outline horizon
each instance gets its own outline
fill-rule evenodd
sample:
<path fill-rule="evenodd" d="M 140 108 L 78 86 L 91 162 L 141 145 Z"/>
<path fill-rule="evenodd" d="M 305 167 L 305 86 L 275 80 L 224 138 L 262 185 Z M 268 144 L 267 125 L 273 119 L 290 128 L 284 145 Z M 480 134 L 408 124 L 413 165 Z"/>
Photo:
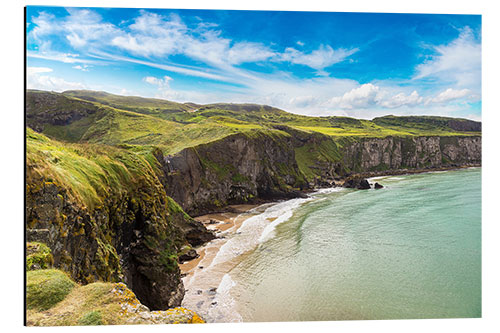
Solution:
<path fill-rule="evenodd" d="M 349 116 L 337 115 L 306 115 L 294 113 L 287 110 L 283 109 L 270 105 L 265 104 L 247 103 L 243 102 L 239 103 L 227 102 L 217 102 L 205 104 L 200 104 L 188 101 L 186 102 L 180 102 L 169 100 L 159 97 L 147 97 L 136 95 L 126 95 L 114 94 L 106 91 L 86 90 L 66 90 L 61 92 L 36 89 L 27 89 L 27 91 L 36 91 L 54 93 L 58 93 L 62 94 L 75 91 L 76 92 L 80 91 L 83 92 L 95 92 L 124 97 L 129 97 L 149 99 L 154 99 L 162 101 L 171 102 L 181 104 L 193 104 L 203 106 L 207 106 L 217 104 L 242 105 L 251 105 L 268 106 L 285 112 L 308 117 L 345 117 L 349 118 L 358 119 L 372 120 L 376 118 L 387 117 L 437 117 L 459 119 L 463 119 L 476 122 L 482 122 L 481 119 L 477 120 L 463 117 L 451 117 L 428 114 L 409 114 L 405 115 L 385 114 L 370 118 L 357 118 Z M 123 110 L 121 111 L 134 112 L 127 110 Z"/>
<path fill-rule="evenodd" d="M 27 6 L 26 59 L 27 88 L 50 91 L 81 90 L 102 91 L 118 95 L 160 99 L 182 103 L 210 104 L 223 103 L 269 105 L 292 113 L 310 116 L 341 116 L 369 119 L 386 115 L 403 116 L 443 116 L 481 121 L 481 15 L 308 12 L 221 10 L 191 10 L 104 8 L 86 8 Z"/>

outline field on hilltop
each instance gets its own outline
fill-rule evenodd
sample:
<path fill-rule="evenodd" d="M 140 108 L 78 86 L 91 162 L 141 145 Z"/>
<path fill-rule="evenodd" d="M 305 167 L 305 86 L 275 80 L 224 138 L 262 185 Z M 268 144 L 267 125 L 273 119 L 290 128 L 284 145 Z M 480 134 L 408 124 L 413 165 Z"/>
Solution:
<path fill-rule="evenodd" d="M 269 106 L 250 104 L 232 104 L 222 103 L 203 105 L 191 103 L 178 103 L 157 99 L 114 95 L 108 93 L 82 90 L 59 93 L 31 90 L 27 91 L 27 126 L 56 139 L 69 142 L 83 142 L 104 144 L 139 150 L 153 146 L 159 147 L 165 154 L 173 154 L 185 148 L 214 141 L 235 133 L 249 133 L 261 130 L 282 130 L 282 126 L 298 131 L 309 133 L 315 132 L 331 137 L 335 140 L 350 137 L 357 138 L 399 136 L 457 136 L 480 135 L 481 127 L 480 123 L 464 119 L 427 116 L 398 117 L 388 116 L 367 120 L 336 116 L 316 117 L 297 115 Z"/>

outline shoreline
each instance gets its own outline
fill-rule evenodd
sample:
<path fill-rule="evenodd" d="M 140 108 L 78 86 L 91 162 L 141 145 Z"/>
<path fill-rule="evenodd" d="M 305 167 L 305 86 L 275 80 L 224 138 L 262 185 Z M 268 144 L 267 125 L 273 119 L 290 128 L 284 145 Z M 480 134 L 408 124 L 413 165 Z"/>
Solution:
<path fill-rule="evenodd" d="M 346 177 L 339 179 L 335 179 L 340 183 L 336 183 L 341 187 L 347 180 L 355 178 L 370 178 L 386 176 L 410 175 L 412 174 L 429 173 L 439 171 L 448 171 L 464 169 L 481 167 L 481 164 L 476 164 L 472 163 L 469 164 L 458 166 L 442 167 L 414 169 L 398 169 L 394 170 L 374 171 L 364 172 L 358 173 L 354 173 Z"/>
<path fill-rule="evenodd" d="M 214 241 L 222 239 L 231 234 L 239 229 L 245 220 L 249 218 L 252 210 L 262 205 L 263 204 L 242 204 L 238 205 L 232 205 L 226 206 L 227 210 L 223 212 L 219 212 L 211 213 L 199 216 L 193 218 L 204 225 L 209 230 L 214 231 L 216 235 L 215 239 L 195 249 L 200 257 L 190 260 L 178 265 L 184 277 L 193 275 L 200 262 L 202 262 L 206 254 L 206 247 Z M 220 248 L 223 244 L 218 245 Z M 248 214 L 248 216 L 244 216 L 244 214 Z"/>
<path fill-rule="evenodd" d="M 270 226 L 280 215 L 267 217 L 263 214 L 267 209 L 285 202 L 289 202 L 293 200 L 305 200 L 300 198 L 291 199 L 268 201 L 255 204 L 226 205 L 224 212 L 215 212 L 195 217 L 194 219 L 200 222 L 210 230 L 214 231 L 217 237 L 213 240 L 196 248 L 199 257 L 179 265 L 181 270 L 183 283 L 186 289 L 186 293 L 182 302 L 182 306 L 192 309 L 198 313 L 208 322 L 239 322 L 243 320 L 236 311 L 236 306 L 230 295 L 229 291 L 233 283 L 228 273 L 242 261 L 234 259 L 244 256 L 253 250 L 248 248 L 226 261 L 216 259 L 223 248 L 228 246 L 228 242 L 236 236 L 241 236 L 239 231 L 247 220 L 255 216 L 261 215 L 266 224 Z M 374 177 L 385 177 L 456 170 L 479 167 L 481 166 L 467 166 L 455 168 L 440 168 L 413 170 L 403 170 L 394 173 L 382 172 L 362 174 L 367 179 L 371 182 Z M 333 187 L 317 188 L 308 192 L 308 196 L 321 190 L 333 188 L 346 188 L 338 185 Z M 254 238 L 253 247 L 258 246 L 261 237 Z M 232 304 L 230 308 L 223 308 L 224 303 Z M 248 232 L 248 227 L 242 233 Z M 288 211 L 294 211 L 291 207 Z M 361 174 L 356 174 L 359 178 Z"/>
<path fill-rule="evenodd" d="M 220 210 L 197 216 L 193 216 L 193 219 L 203 224 L 207 229 L 215 232 L 216 236 L 214 240 L 223 239 L 227 236 L 238 230 L 241 226 L 251 215 L 251 211 L 265 205 L 271 205 L 295 198 L 282 199 L 258 199 L 255 203 L 241 204 L 232 204 L 224 207 Z M 364 178 L 370 181 L 376 180 L 376 178 L 425 173 L 439 172 L 481 167 L 481 163 L 461 166 L 453 167 L 445 167 L 422 169 L 406 169 L 396 170 L 376 171 L 361 173 L 355 173 L 340 180 L 340 185 L 336 185 L 329 187 L 319 187 L 305 191 L 300 191 L 305 194 L 309 195 L 321 190 L 340 187 L 345 189 L 344 184 L 348 179 L 357 178 Z M 192 275 L 195 269 L 205 256 L 205 248 L 211 241 L 196 248 L 199 257 L 179 264 L 179 268 L 184 276 Z M 272 222 L 277 218 L 273 218 L 268 221 Z M 248 214 L 248 216 L 243 215 Z"/>
<path fill-rule="evenodd" d="M 239 263 L 232 260 L 214 262 L 224 246 L 230 242 L 232 238 L 239 235 L 238 231 L 249 218 L 259 215 L 273 204 L 266 203 L 262 204 L 255 204 L 233 205 L 227 206 L 227 211 L 222 213 L 218 212 L 202 215 L 194 218 L 206 227 L 215 232 L 217 237 L 211 241 L 196 248 L 199 257 L 179 265 L 185 289 L 185 295 L 182 303 L 183 307 L 193 309 L 198 313 L 208 322 L 219 322 L 223 315 L 225 320 L 239 322 L 242 318 L 229 318 L 228 315 L 234 315 L 234 308 L 226 309 L 222 306 L 228 301 L 223 301 L 221 297 L 229 297 L 228 292 L 223 290 L 224 281 L 228 272 Z"/>
<path fill-rule="evenodd" d="M 444 171 L 448 171 L 480 167 L 483 165 L 472 163 L 459 166 L 440 167 L 432 168 L 406 169 L 395 169 L 380 171 L 370 171 L 350 174 L 341 178 L 334 178 L 335 181 L 333 186 L 322 186 L 304 190 L 297 190 L 302 196 L 279 197 L 268 199 L 258 198 L 247 203 L 230 204 L 216 209 L 200 215 L 191 215 L 194 220 L 203 219 L 199 221 L 206 226 L 203 220 L 206 216 L 213 215 L 217 215 L 237 213 L 244 213 L 239 209 L 243 206 L 257 207 L 266 204 L 271 204 L 296 198 L 305 197 L 319 190 L 339 187 L 346 188 L 348 187 L 344 187 L 345 182 L 351 179 L 360 178 L 370 179 L 377 177 L 389 176 L 408 175 Z"/>

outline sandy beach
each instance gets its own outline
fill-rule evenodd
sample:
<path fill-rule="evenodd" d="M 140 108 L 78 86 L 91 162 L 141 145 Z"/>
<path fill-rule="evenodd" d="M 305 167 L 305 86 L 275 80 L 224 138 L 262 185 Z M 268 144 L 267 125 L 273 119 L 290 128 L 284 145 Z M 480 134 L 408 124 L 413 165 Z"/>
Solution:
<path fill-rule="evenodd" d="M 200 256 L 195 259 L 179 265 L 180 269 L 184 276 L 183 281 L 186 292 L 182 305 L 196 310 L 200 314 L 209 322 L 222 321 L 240 321 L 242 318 L 228 318 L 228 314 L 233 311 L 225 306 L 229 303 L 226 298 L 230 296 L 223 286 L 228 273 L 239 262 L 232 260 L 225 261 L 215 260 L 221 249 L 225 245 L 232 239 L 240 234 L 238 231 L 246 220 L 261 213 L 272 204 L 254 205 L 232 205 L 227 207 L 227 212 L 203 215 L 195 218 L 198 221 L 204 224 L 207 228 L 216 232 L 217 238 L 202 246 L 195 249 Z"/>
<path fill-rule="evenodd" d="M 199 266 L 206 267 L 210 265 L 221 246 L 225 243 L 224 239 L 239 229 L 244 221 L 253 215 L 251 211 L 260 205 L 240 204 L 242 205 L 231 205 L 227 207 L 227 212 L 202 215 L 194 219 L 204 224 L 206 228 L 215 232 L 218 238 L 201 247 L 196 249 L 196 250 L 200 257 L 197 258 L 179 265 L 182 273 L 187 277 L 193 276 L 197 269 L 200 270 Z M 199 263 L 203 263 L 203 266 Z"/>

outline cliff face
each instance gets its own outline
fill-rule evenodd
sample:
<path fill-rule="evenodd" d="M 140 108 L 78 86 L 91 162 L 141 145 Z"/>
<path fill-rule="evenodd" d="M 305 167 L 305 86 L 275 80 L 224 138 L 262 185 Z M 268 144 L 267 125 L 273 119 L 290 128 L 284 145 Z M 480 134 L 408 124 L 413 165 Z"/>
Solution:
<path fill-rule="evenodd" d="M 440 137 L 436 136 L 413 137 L 359 138 L 335 142 L 332 138 L 317 134 L 297 133 L 284 128 L 278 134 L 249 136 L 241 134 L 233 135 L 217 141 L 184 150 L 172 156 L 157 155 L 157 158 L 161 161 L 165 175 L 164 181 L 167 194 L 179 202 L 183 209 L 194 215 L 214 211 L 228 204 L 249 202 L 257 198 L 275 199 L 299 196 L 301 190 L 316 187 L 332 186 L 336 179 L 341 179 L 356 173 L 398 171 L 402 169 L 427 169 L 481 164 L 481 136 Z"/>
<path fill-rule="evenodd" d="M 172 156 L 157 156 L 163 167 L 165 174 L 165 187 L 168 195 L 181 205 L 188 213 L 197 215 L 223 207 L 228 204 L 249 202 L 255 198 L 284 198 L 296 196 L 297 192 L 292 189 L 304 183 L 304 179 L 299 170 L 296 161 L 291 137 L 285 133 L 263 133 L 259 132 L 254 135 L 236 134 L 211 143 L 185 149 Z"/>
<path fill-rule="evenodd" d="M 97 281 L 124 281 L 138 296 L 144 304 L 153 309 L 163 309 L 180 305 L 184 292 L 177 263 L 176 254 L 187 238 L 177 226 L 181 224 L 187 235 L 191 230 L 203 236 L 203 229 L 172 206 L 157 187 L 142 186 L 132 195 L 126 194 L 122 197 L 110 198 L 100 207 L 90 211 L 71 202 L 65 190 L 54 183 L 40 179 L 29 182 L 27 194 L 27 237 L 29 241 L 40 241 L 48 245 L 53 251 L 54 265 L 68 272 L 79 282 L 86 283 Z"/>
<path fill-rule="evenodd" d="M 75 153 L 79 149 L 90 149 L 86 147 L 62 145 L 34 133 L 29 136 L 28 145 L 26 185 L 26 218 L 27 240 L 43 242 L 52 250 L 54 266 L 70 273 L 75 280 L 82 283 L 98 281 L 124 281 L 144 304 L 153 309 L 165 309 L 180 305 L 184 292 L 177 261 L 177 255 L 185 245 L 197 245 L 213 238 L 213 234 L 188 216 L 165 192 L 153 169 L 143 160 L 119 150 L 116 156 L 108 150 L 113 158 L 103 157 L 99 150 Z M 81 193 L 88 194 L 96 190 L 95 198 L 84 200 L 70 183 L 76 179 L 78 188 L 84 189 Z M 66 159 L 77 169 L 64 165 Z M 38 144 L 45 148 L 32 150 Z M 127 161 L 126 157 L 135 159 Z"/>
<path fill-rule="evenodd" d="M 38 92 L 34 91 L 27 95 L 26 112 L 26 122 L 29 127 L 39 132 L 43 131 L 47 127 L 53 125 L 66 125 L 97 113 L 101 109 L 93 104 L 88 102 L 70 99 L 60 94 L 56 93 Z"/>
<path fill-rule="evenodd" d="M 479 164 L 481 163 L 481 136 L 473 137 L 409 137 L 405 138 L 397 137 L 393 137 L 377 139 L 363 139 L 345 147 L 343 159 L 343 165 L 352 172 L 363 172 L 393 170 L 404 169 L 414 169 L 448 167 L 452 167 Z"/>

